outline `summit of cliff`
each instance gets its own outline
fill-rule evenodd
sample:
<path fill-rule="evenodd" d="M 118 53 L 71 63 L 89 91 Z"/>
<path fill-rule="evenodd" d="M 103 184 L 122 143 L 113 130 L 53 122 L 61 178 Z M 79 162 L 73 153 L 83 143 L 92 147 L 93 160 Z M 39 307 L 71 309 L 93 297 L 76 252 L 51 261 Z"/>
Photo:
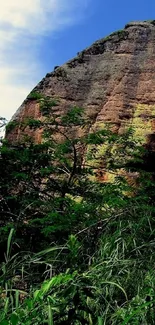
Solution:
<path fill-rule="evenodd" d="M 62 115 L 70 108 L 76 106 L 83 107 L 87 116 L 91 122 L 91 126 L 95 126 L 99 125 L 104 127 L 105 123 L 113 123 L 115 132 L 121 132 L 125 125 L 135 126 L 135 136 L 140 135 L 145 138 L 151 137 L 155 130 L 155 20 L 150 21 L 141 21 L 128 23 L 123 30 L 119 30 L 104 38 L 97 41 L 89 47 L 78 53 L 76 57 L 59 67 L 55 67 L 54 71 L 47 74 L 32 91 L 37 92 L 54 99 L 59 98 L 58 105 L 52 108 L 54 114 Z M 15 128 L 7 133 L 7 138 L 11 141 L 18 141 L 22 136 L 23 132 L 32 136 L 36 142 L 41 142 L 42 130 L 30 130 L 28 126 L 24 129 L 20 127 L 20 123 L 26 118 L 42 119 L 42 114 L 37 100 L 36 100 L 29 95 L 14 115 L 13 120 L 17 121 Z"/>

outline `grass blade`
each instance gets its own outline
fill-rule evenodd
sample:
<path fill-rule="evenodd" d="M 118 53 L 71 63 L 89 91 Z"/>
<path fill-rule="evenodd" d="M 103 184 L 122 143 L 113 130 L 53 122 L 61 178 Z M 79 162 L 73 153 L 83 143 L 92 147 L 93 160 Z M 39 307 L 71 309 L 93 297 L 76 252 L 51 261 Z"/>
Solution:
<path fill-rule="evenodd" d="M 14 230 L 13 227 L 10 231 L 7 242 L 7 248 L 6 259 L 8 260 L 10 255 L 11 249 L 12 239 Z"/>
<path fill-rule="evenodd" d="M 48 305 L 48 325 L 54 325 L 53 318 L 52 309 L 50 303 Z"/>
<path fill-rule="evenodd" d="M 101 317 L 98 317 L 98 325 L 103 325 L 103 321 Z"/>
<path fill-rule="evenodd" d="M 122 324 L 121 322 L 121 325 L 125 325 L 128 324 L 128 323 L 133 317 L 134 316 L 140 313 L 142 309 L 150 305 L 155 302 L 155 300 L 149 302 L 147 302 L 143 304 L 138 308 L 124 320 Z"/>

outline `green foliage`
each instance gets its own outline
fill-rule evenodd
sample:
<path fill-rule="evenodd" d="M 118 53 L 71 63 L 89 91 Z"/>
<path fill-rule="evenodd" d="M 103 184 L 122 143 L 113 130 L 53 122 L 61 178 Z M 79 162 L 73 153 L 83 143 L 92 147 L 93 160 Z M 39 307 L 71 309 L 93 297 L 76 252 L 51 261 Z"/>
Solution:
<path fill-rule="evenodd" d="M 43 98 L 43 95 L 40 93 L 33 91 L 28 95 L 27 99 L 32 100 L 39 100 Z"/>
<path fill-rule="evenodd" d="M 44 97 L 40 99 L 40 107 L 41 113 L 45 116 L 49 116 L 50 114 L 51 112 L 52 114 L 52 107 L 54 107 L 58 105 L 58 100 L 53 99 L 46 97 Z"/>
<path fill-rule="evenodd" d="M 117 36 L 118 36 L 119 40 L 124 39 L 127 37 L 128 33 L 128 31 L 127 31 L 123 29 L 124 30 L 119 30 L 115 32 L 114 32 L 105 38 L 105 40 L 109 40 L 112 38 L 110 37 Z"/>
<path fill-rule="evenodd" d="M 31 118 L 27 118 L 22 124 L 25 126 L 29 126 L 31 130 L 32 129 L 37 129 L 41 127 L 42 126 L 42 122 L 39 120 L 38 120 Z"/>
<path fill-rule="evenodd" d="M 46 130 L 42 144 L 30 142 L 10 146 L 5 140 L 0 149 L 0 246 L 1 250 L 0 261 L 1 265 L 0 278 L 0 324 L 22 324 L 33 325 L 52 324 L 56 325 L 71 324 L 77 325 L 84 324 L 95 325 L 154 324 L 155 294 L 155 280 L 154 263 L 155 259 L 154 244 L 155 240 L 154 171 L 155 154 L 151 149 L 146 150 L 134 136 L 134 130 L 130 129 L 121 135 L 114 134 L 109 127 L 74 138 L 69 137 L 67 130 L 78 126 L 82 129 L 89 124 L 84 117 L 83 109 L 76 107 L 70 108 L 64 116 L 55 116 L 50 108 L 56 105 L 51 98 L 37 97 L 44 112 L 45 121 L 41 122 L 31 119 L 25 121 L 25 125 L 35 129 L 42 127 Z M 95 176 L 97 168 L 106 173 L 110 172 L 114 175 L 113 182 L 99 182 Z M 128 170 L 131 175 L 136 172 L 136 187 L 128 183 L 126 177 Z M 124 174 L 119 173 L 123 170 Z"/>
<path fill-rule="evenodd" d="M 67 115 L 62 116 L 61 121 L 64 126 L 71 125 L 71 124 L 76 125 L 82 125 L 84 124 L 83 113 L 84 112 L 83 108 L 77 107 L 76 106 L 72 108 L 68 110 L 69 111 L 65 114 Z"/>
<path fill-rule="evenodd" d="M 10 121 L 6 126 L 6 131 L 8 132 L 12 132 L 10 131 L 14 130 L 15 127 L 18 126 L 19 122 L 18 124 L 18 121 L 14 120 L 12 121 Z"/>
<path fill-rule="evenodd" d="M 48 116 L 50 114 L 51 108 L 58 105 L 58 100 L 54 99 L 52 99 L 49 97 L 37 92 L 32 91 L 28 96 L 27 99 L 30 100 L 37 100 L 37 103 L 38 101 L 40 105 L 40 109 L 42 113 L 44 116 Z"/>
<path fill-rule="evenodd" d="M 122 30 L 117 30 L 119 31 L 114 32 L 111 34 L 112 36 L 116 35 L 120 36 L 121 35 L 126 35 L 126 30 L 125 32 L 123 28 Z"/>

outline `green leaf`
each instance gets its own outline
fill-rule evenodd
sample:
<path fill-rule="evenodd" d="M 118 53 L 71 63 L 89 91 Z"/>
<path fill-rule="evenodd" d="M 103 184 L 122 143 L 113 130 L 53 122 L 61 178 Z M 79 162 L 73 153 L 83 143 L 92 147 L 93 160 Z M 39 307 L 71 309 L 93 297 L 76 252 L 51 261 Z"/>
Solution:
<path fill-rule="evenodd" d="M 125 319 L 120 325 L 124 325 L 128 324 L 131 319 L 136 315 L 140 314 L 142 309 L 143 309 L 148 306 L 152 305 L 155 301 L 155 300 L 151 300 L 153 301 L 147 302 L 143 304 L 138 308 L 135 310 L 126 318 Z"/>
<path fill-rule="evenodd" d="M 7 250 L 6 257 L 8 261 L 9 257 L 11 249 L 12 239 L 14 230 L 13 227 L 10 231 L 8 238 L 7 245 Z"/>
<path fill-rule="evenodd" d="M 37 300 L 40 296 L 40 290 L 36 290 L 33 295 L 34 296 L 34 300 Z"/>
<path fill-rule="evenodd" d="M 8 320 L 2 320 L 0 323 L 0 325 L 9 325 L 10 324 Z"/>
<path fill-rule="evenodd" d="M 124 294 L 127 301 L 128 301 L 128 298 L 126 293 L 124 289 L 117 283 L 110 281 L 103 281 L 102 284 L 108 284 L 113 285 L 119 288 Z"/>
<path fill-rule="evenodd" d="M 48 305 L 48 325 L 54 325 L 53 319 L 53 315 L 52 310 L 50 303 Z"/>
<path fill-rule="evenodd" d="M 10 318 L 11 322 L 12 325 L 17 325 L 19 320 L 18 315 L 15 313 L 13 313 Z"/>
<path fill-rule="evenodd" d="M 100 317 L 98 317 L 98 325 L 103 325 L 103 319 Z"/>
<path fill-rule="evenodd" d="M 41 296 L 46 294 L 50 289 L 56 286 L 58 286 L 62 284 L 66 284 L 73 279 L 73 275 L 69 274 L 58 274 L 58 275 L 54 277 L 50 280 L 46 281 L 42 284 L 42 288 L 40 290 L 39 295 L 41 295 Z"/>

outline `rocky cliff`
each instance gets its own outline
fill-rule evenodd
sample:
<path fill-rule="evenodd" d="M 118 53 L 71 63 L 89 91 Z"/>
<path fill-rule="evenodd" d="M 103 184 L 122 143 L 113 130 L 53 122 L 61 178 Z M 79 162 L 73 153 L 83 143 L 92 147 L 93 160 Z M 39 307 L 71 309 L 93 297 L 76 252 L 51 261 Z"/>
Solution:
<path fill-rule="evenodd" d="M 77 56 L 60 67 L 55 67 L 54 71 L 46 75 L 33 91 L 41 93 L 55 99 L 58 98 L 58 105 L 52 108 L 55 114 L 64 114 L 69 108 L 74 106 L 83 107 L 87 116 L 91 122 L 91 126 L 95 126 L 103 127 L 107 123 L 112 122 L 114 130 L 121 133 L 125 126 L 131 125 L 135 127 L 135 136 L 140 136 L 145 141 L 150 141 L 153 146 L 154 141 L 155 127 L 155 21 L 146 21 L 144 22 L 133 22 L 126 25 L 124 29 L 113 33 L 107 37 L 96 42 L 91 46 L 80 52 Z M 36 142 L 40 142 L 42 135 L 42 129 L 32 130 L 27 126 L 24 131 L 20 124 L 25 118 L 29 117 L 41 120 L 42 116 L 39 105 L 37 100 L 29 96 L 17 111 L 12 120 L 16 121 L 13 128 L 7 132 L 7 138 L 12 142 L 18 141 L 22 137 L 23 133 L 33 136 Z M 78 132 L 78 128 L 74 131 Z"/>

